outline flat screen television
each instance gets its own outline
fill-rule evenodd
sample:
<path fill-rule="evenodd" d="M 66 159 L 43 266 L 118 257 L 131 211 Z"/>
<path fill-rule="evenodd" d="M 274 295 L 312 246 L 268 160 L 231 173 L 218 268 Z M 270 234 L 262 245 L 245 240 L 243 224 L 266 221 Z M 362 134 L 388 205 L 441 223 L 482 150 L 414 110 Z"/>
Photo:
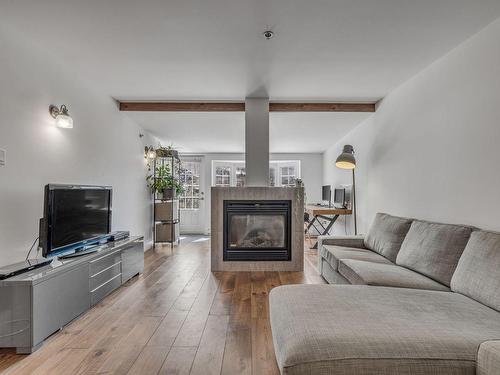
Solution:
<path fill-rule="evenodd" d="M 112 188 L 107 186 L 62 185 L 49 184 L 45 186 L 44 205 L 44 216 L 40 224 L 40 242 L 44 257 L 51 256 L 72 250 L 82 249 L 98 240 L 111 232 L 112 196 Z"/>

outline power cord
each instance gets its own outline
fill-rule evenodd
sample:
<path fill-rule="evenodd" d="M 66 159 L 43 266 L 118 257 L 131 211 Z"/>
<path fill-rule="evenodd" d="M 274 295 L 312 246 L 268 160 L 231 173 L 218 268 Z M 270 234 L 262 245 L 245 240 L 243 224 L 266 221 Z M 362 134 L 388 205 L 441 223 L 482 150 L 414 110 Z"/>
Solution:
<path fill-rule="evenodd" d="M 29 256 L 33 248 L 39 239 L 41 237 L 37 237 L 34 241 L 30 248 L 28 253 L 26 257 L 26 260 L 30 259 L 29 258 Z"/>

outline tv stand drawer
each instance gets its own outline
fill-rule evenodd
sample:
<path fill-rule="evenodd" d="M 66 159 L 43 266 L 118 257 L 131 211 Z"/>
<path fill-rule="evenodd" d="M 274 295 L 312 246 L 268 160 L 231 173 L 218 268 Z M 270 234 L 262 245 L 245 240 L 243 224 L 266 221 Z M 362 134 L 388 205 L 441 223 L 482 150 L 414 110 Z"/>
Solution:
<path fill-rule="evenodd" d="M 89 268 L 90 277 L 92 277 L 104 270 L 108 268 L 121 261 L 121 251 L 116 251 L 112 253 L 93 260 L 89 262 Z"/>
<path fill-rule="evenodd" d="M 120 273 L 96 289 L 90 292 L 90 303 L 92 307 L 113 291 L 121 286 L 121 273 Z"/>
<path fill-rule="evenodd" d="M 95 290 L 109 281 L 121 273 L 121 262 L 119 262 L 101 271 L 95 275 L 90 277 L 90 290 L 91 292 Z"/>

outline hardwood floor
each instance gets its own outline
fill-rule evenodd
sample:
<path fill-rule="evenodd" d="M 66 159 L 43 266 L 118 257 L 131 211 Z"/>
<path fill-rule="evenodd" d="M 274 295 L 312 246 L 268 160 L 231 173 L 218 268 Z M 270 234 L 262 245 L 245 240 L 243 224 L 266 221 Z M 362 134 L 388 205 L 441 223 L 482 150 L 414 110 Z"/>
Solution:
<path fill-rule="evenodd" d="M 273 287 L 286 284 L 325 283 L 316 270 L 316 251 L 306 249 L 305 272 L 209 272 L 209 238 L 197 236 L 188 236 L 172 252 L 168 246 L 146 252 L 144 273 L 129 282 L 86 313 L 49 338 L 38 351 L 30 355 L 17 355 L 11 349 L 0 349 L 0 372 L 7 374 L 48 374 L 52 375 L 63 374 L 177 374 L 209 375 L 214 374 L 279 374 L 274 355 L 269 316 L 268 294 Z"/>

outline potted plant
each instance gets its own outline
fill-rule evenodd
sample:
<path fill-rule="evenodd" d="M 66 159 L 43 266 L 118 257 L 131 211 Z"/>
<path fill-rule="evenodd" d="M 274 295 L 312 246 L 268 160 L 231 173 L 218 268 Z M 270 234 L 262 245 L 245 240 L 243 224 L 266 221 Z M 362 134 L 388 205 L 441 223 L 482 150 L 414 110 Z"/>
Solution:
<path fill-rule="evenodd" d="M 163 194 L 164 195 L 164 199 L 172 199 L 180 195 L 184 192 L 184 188 L 180 181 L 176 179 L 171 175 L 169 175 L 166 179 L 166 187 Z"/>
<path fill-rule="evenodd" d="M 146 177 L 147 183 L 153 194 L 156 194 L 157 198 L 163 200 L 167 200 L 172 199 L 177 196 L 183 193 L 184 189 L 182 184 L 176 179 L 172 176 L 171 169 L 168 163 L 164 165 L 160 165 L 156 167 L 155 173 L 151 174 Z"/>

